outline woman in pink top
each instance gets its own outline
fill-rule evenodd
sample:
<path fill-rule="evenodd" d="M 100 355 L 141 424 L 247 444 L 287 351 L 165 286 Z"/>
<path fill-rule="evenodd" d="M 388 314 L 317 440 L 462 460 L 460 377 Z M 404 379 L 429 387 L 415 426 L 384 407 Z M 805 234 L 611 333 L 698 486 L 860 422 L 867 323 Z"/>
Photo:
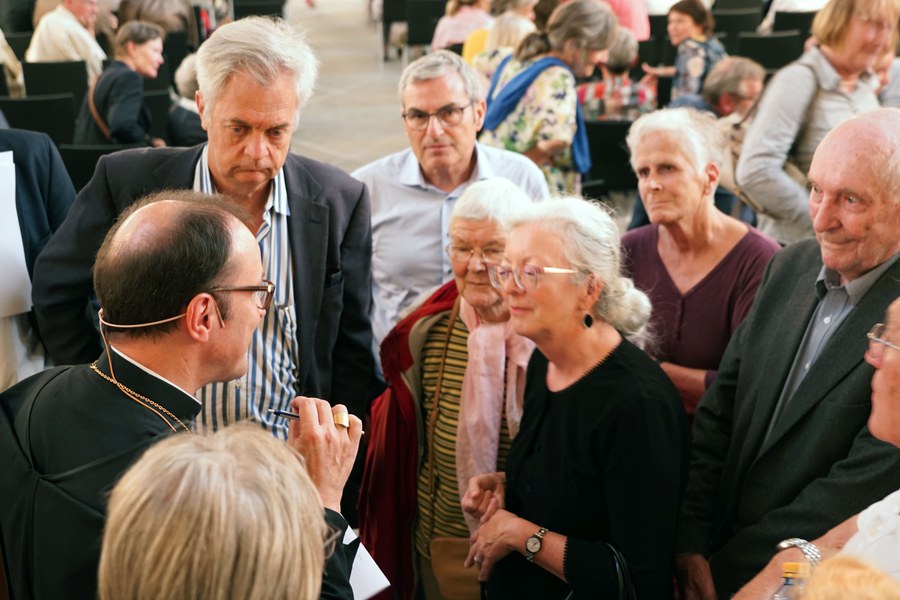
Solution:
<path fill-rule="evenodd" d="M 445 49 L 456 44 L 463 44 L 470 33 L 478 29 L 488 28 L 493 22 L 493 18 L 489 15 L 490 0 L 449 0 L 447 4 L 447 13 L 438 21 L 433 38 L 432 45 L 433 50 Z"/>

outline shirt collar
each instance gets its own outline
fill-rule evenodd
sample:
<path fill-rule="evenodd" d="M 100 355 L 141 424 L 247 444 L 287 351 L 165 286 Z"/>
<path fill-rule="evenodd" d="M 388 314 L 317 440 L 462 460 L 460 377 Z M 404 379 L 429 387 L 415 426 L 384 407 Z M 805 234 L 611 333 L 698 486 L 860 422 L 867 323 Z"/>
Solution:
<path fill-rule="evenodd" d="M 136 361 L 114 347 L 115 346 L 110 345 L 111 350 L 118 356 L 125 360 L 149 375 L 164 382 L 170 386 L 182 392 L 194 402 L 200 405 L 200 401 L 194 396 L 164 377 Z"/>
<path fill-rule="evenodd" d="M 399 171 L 398 181 L 402 185 L 424 189 L 437 189 L 425 180 L 415 153 L 410 149 L 402 160 Z M 476 157 L 476 163 L 469 181 L 461 185 L 466 185 L 471 182 L 479 181 L 494 177 L 495 173 L 490 163 L 484 155 L 484 152 L 480 144 L 476 142 L 474 149 Z"/>
<path fill-rule="evenodd" d="M 290 209 L 288 204 L 283 165 L 274 178 L 264 210 L 264 214 L 269 213 L 273 208 L 275 213 L 286 216 L 290 216 Z M 209 146 L 207 142 L 203 147 L 195 172 L 193 189 L 202 193 L 213 194 L 217 192 L 209 169 L 208 156 Z"/>
<path fill-rule="evenodd" d="M 900 257 L 900 253 L 896 253 L 891 257 L 873 269 L 843 286 L 840 285 L 840 276 L 838 272 L 823 266 L 816 281 L 817 293 L 820 300 L 828 291 L 844 288 L 854 306 L 858 304 L 876 282 Z"/>

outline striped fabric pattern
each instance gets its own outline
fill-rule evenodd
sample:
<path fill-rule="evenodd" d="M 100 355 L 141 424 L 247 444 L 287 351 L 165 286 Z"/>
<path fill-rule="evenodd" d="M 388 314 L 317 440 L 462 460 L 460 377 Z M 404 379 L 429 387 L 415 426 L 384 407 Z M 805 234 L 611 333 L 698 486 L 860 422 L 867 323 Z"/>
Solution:
<path fill-rule="evenodd" d="M 228 382 L 210 384 L 200 390 L 199 398 L 203 405 L 203 410 L 194 427 L 199 431 L 214 431 L 241 420 L 251 419 L 280 439 L 287 439 L 288 427 L 285 419 L 268 414 L 270 408 L 288 410 L 290 401 L 296 394 L 297 383 L 296 376 L 299 360 L 297 321 L 293 290 L 293 269 L 288 228 L 289 209 L 283 171 L 279 171 L 273 182 L 271 192 L 263 213 L 263 223 L 256 235 L 262 256 L 265 278 L 275 282 L 275 296 L 271 306 L 252 337 L 248 353 L 248 372 L 244 377 Z M 207 148 L 204 148 L 195 175 L 194 189 L 204 193 L 216 193 L 208 168 Z"/>
<path fill-rule="evenodd" d="M 433 439 L 426 443 L 417 485 L 418 514 L 415 535 L 416 550 L 430 560 L 429 541 L 435 537 L 469 537 L 469 532 L 460 507 L 455 457 L 461 390 L 466 367 L 468 331 L 462 320 L 457 318 L 450 336 L 438 404 L 438 412 Z M 436 322 L 427 334 L 422 353 L 422 416 L 427 430 L 449 320 L 449 313 Z M 511 441 L 504 415 L 501 426 L 498 454 L 498 471 L 503 469 Z M 430 484 L 432 469 L 434 470 L 434 492 Z"/>

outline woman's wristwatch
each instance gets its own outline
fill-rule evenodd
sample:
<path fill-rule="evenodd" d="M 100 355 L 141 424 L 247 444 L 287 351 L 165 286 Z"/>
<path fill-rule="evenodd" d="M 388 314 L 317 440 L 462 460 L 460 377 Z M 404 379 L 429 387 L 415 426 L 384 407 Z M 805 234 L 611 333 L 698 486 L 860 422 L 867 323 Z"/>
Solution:
<path fill-rule="evenodd" d="M 815 569 L 819 564 L 821 560 L 821 553 L 816 545 L 806 540 L 799 538 L 789 538 L 778 543 L 777 548 L 780 551 L 795 547 L 801 551 L 812 569 Z"/>
<path fill-rule="evenodd" d="M 535 555 L 541 550 L 543 537 L 548 531 L 546 528 L 540 528 L 537 532 L 528 538 L 525 543 L 525 557 L 528 561 L 534 563 Z"/>

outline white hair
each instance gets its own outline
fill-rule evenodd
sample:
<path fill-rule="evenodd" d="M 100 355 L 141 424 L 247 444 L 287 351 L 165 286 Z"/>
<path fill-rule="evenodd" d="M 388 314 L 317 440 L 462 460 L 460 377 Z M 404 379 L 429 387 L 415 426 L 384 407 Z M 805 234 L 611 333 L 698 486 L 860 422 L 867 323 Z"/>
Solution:
<path fill-rule="evenodd" d="M 511 227 L 512 220 L 520 213 L 531 205 L 532 199 L 523 191 L 509 180 L 499 177 L 480 181 L 469 186 L 454 204 L 450 219 L 451 229 L 456 219 L 463 219 L 475 221 L 482 221 L 487 220 L 495 223 L 504 234 L 508 232 Z"/>
<path fill-rule="evenodd" d="M 698 174 L 704 174 L 707 164 L 714 163 L 718 168 L 722 166 L 725 148 L 725 137 L 717 125 L 716 119 L 711 113 L 698 111 L 691 108 L 673 108 L 658 110 L 640 117 L 631 126 L 626 139 L 631 155 L 631 165 L 635 165 L 635 152 L 638 145 L 645 136 L 655 133 L 665 133 L 671 135 L 678 143 L 679 148 Z"/>
<path fill-rule="evenodd" d="M 197 78 L 201 95 L 208 111 L 219 97 L 232 74 L 238 71 L 253 78 L 262 86 L 268 86 L 278 77 L 288 72 L 294 79 L 299 110 L 311 96 L 318 73 L 318 62 L 313 52 L 305 40 L 304 32 L 281 19 L 253 16 L 226 24 L 218 28 L 200 47 L 197 53 Z"/>
<path fill-rule="evenodd" d="M 651 312 L 651 305 L 647 295 L 635 288 L 632 279 L 622 275 L 621 260 L 620 232 L 608 212 L 599 205 L 579 197 L 565 196 L 530 206 L 525 213 L 513 221 L 513 227 L 536 223 L 555 234 L 562 243 L 565 257 L 572 266 L 583 277 L 591 273 L 603 283 L 603 289 L 591 312 L 594 317 L 604 320 L 632 342 L 642 346 L 648 341 L 647 323 Z"/>

